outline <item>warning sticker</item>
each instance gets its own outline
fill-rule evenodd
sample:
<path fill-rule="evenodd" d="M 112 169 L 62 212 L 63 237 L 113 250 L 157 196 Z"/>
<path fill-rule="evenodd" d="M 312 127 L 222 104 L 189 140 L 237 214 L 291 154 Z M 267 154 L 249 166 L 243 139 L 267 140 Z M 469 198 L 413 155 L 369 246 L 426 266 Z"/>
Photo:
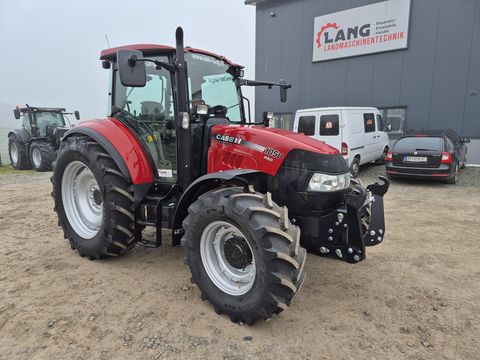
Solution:
<path fill-rule="evenodd" d="M 173 173 L 171 169 L 157 169 L 159 178 L 160 177 L 169 177 L 169 178 L 173 177 Z"/>

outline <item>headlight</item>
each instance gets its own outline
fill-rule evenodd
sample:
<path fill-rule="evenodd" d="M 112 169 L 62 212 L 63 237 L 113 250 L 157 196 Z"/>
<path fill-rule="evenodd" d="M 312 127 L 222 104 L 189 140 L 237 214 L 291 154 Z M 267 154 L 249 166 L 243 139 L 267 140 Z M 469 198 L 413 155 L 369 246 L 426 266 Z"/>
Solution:
<path fill-rule="evenodd" d="M 309 181 L 308 190 L 314 191 L 325 192 L 329 192 L 336 191 L 344 189 L 348 187 L 350 183 L 350 173 L 343 174 L 337 175 L 331 175 L 320 173 L 314 173 Z"/>

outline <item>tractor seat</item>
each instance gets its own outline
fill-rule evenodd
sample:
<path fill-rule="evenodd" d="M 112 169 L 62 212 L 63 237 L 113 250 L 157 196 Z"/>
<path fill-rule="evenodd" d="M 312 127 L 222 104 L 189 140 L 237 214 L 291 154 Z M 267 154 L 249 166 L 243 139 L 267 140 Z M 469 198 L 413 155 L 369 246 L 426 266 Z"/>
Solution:
<path fill-rule="evenodd" d="M 162 105 L 158 102 L 152 101 L 144 101 L 142 102 L 141 103 L 141 118 L 145 119 L 146 120 L 161 121 L 166 118 L 165 117 L 165 113 L 164 115 L 165 110 Z"/>

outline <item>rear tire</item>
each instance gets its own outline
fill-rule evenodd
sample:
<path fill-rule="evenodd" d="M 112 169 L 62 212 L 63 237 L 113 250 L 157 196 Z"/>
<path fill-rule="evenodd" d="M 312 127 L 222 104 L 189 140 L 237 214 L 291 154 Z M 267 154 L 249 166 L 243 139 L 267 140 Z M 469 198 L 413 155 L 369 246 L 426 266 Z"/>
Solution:
<path fill-rule="evenodd" d="M 375 163 L 376 164 L 381 165 L 385 165 L 386 163 L 386 159 L 388 152 L 388 147 L 385 147 L 382 153 L 382 154 L 381 158 L 376 160 Z"/>
<path fill-rule="evenodd" d="M 458 181 L 458 179 L 459 167 L 458 162 L 455 166 L 454 174 L 449 178 L 446 181 L 447 184 L 451 184 L 453 185 L 457 183 Z"/>
<path fill-rule="evenodd" d="M 64 237 L 70 241 L 72 249 L 77 249 L 80 255 L 93 259 L 122 255 L 135 246 L 134 232 L 133 194 L 131 181 L 122 174 L 113 160 L 97 142 L 85 136 L 71 136 L 65 140 L 61 147 L 51 180 L 53 185 L 54 209 L 57 213 L 59 226 L 63 229 Z"/>
<path fill-rule="evenodd" d="M 353 178 L 357 178 L 360 172 L 360 161 L 358 157 L 355 157 L 352 161 L 350 165 L 350 172 Z"/>
<path fill-rule="evenodd" d="M 9 155 L 11 164 L 14 169 L 19 170 L 30 169 L 31 165 L 25 144 L 17 140 L 15 135 L 10 135 L 8 139 L 8 143 Z"/>
<path fill-rule="evenodd" d="M 241 322 L 252 325 L 259 319 L 267 320 L 275 314 L 281 313 L 293 300 L 304 281 L 305 275 L 304 267 L 306 255 L 306 250 L 300 247 L 300 229 L 289 222 L 287 208 L 281 208 L 272 201 L 270 194 L 261 194 L 254 191 L 247 193 L 240 187 L 229 187 L 210 191 L 200 196 L 188 209 L 189 214 L 183 222 L 185 233 L 182 242 L 186 249 L 186 260 L 192 274 L 191 281 L 200 288 L 202 300 L 210 300 L 216 312 L 227 314 L 233 322 Z M 234 242 L 238 256 L 232 259 L 243 259 L 240 266 L 231 263 L 228 254 L 228 242 Z M 209 234 L 213 235 L 213 242 L 210 247 L 205 245 Z M 204 256 L 210 248 L 211 255 Z M 218 232 L 211 232 L 216 225 Z"/>
<path fill-rule="evenodd" d="M 30 154 L 31 164 L 34 170 L 40 172 L 51 171 L 53 168 L 53 163 L 56 157 L 56 152 L 54 146 L 48 143 L 44 142 L 34 142 L 30 148 Z"/>

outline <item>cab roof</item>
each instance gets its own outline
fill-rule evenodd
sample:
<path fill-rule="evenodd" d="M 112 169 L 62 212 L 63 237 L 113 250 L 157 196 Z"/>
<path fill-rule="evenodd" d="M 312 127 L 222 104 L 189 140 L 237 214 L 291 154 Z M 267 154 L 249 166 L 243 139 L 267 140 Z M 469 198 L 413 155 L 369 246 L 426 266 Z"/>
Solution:
<path fill-rule="evenodd" d="M 100 60 L 108 60 L 113 61 L 116 57 L 116 53 L 120 50 L 137 50 L 142 52 L 145 56 L 152 55 L 166 55 L 175 53 L 176 49 L 170 46 L 154 44 L 134 44 L 130 45 L 125 45 L 117 47 L 105 49 L 101 51 Z M 189 47 L 185 47 L 184 50 L 187 54 L 189 52 L 202 54 L 211 56 L 224 62 L 229 65 L 243 68 L 243 66 L 238 64 L 234 63 L 225 57 L 221 55 L 211 52 L 204 50 Z"/>
<path fill-rule="evenodd" d="M 27 111 L 30 109 L 31 111 L 46 112 L 65 112 L 65 108 L 54 108 L 40 107 L 28 106 L 30 107 L 20 108 L 19 109 L 22 113 Z"/>

